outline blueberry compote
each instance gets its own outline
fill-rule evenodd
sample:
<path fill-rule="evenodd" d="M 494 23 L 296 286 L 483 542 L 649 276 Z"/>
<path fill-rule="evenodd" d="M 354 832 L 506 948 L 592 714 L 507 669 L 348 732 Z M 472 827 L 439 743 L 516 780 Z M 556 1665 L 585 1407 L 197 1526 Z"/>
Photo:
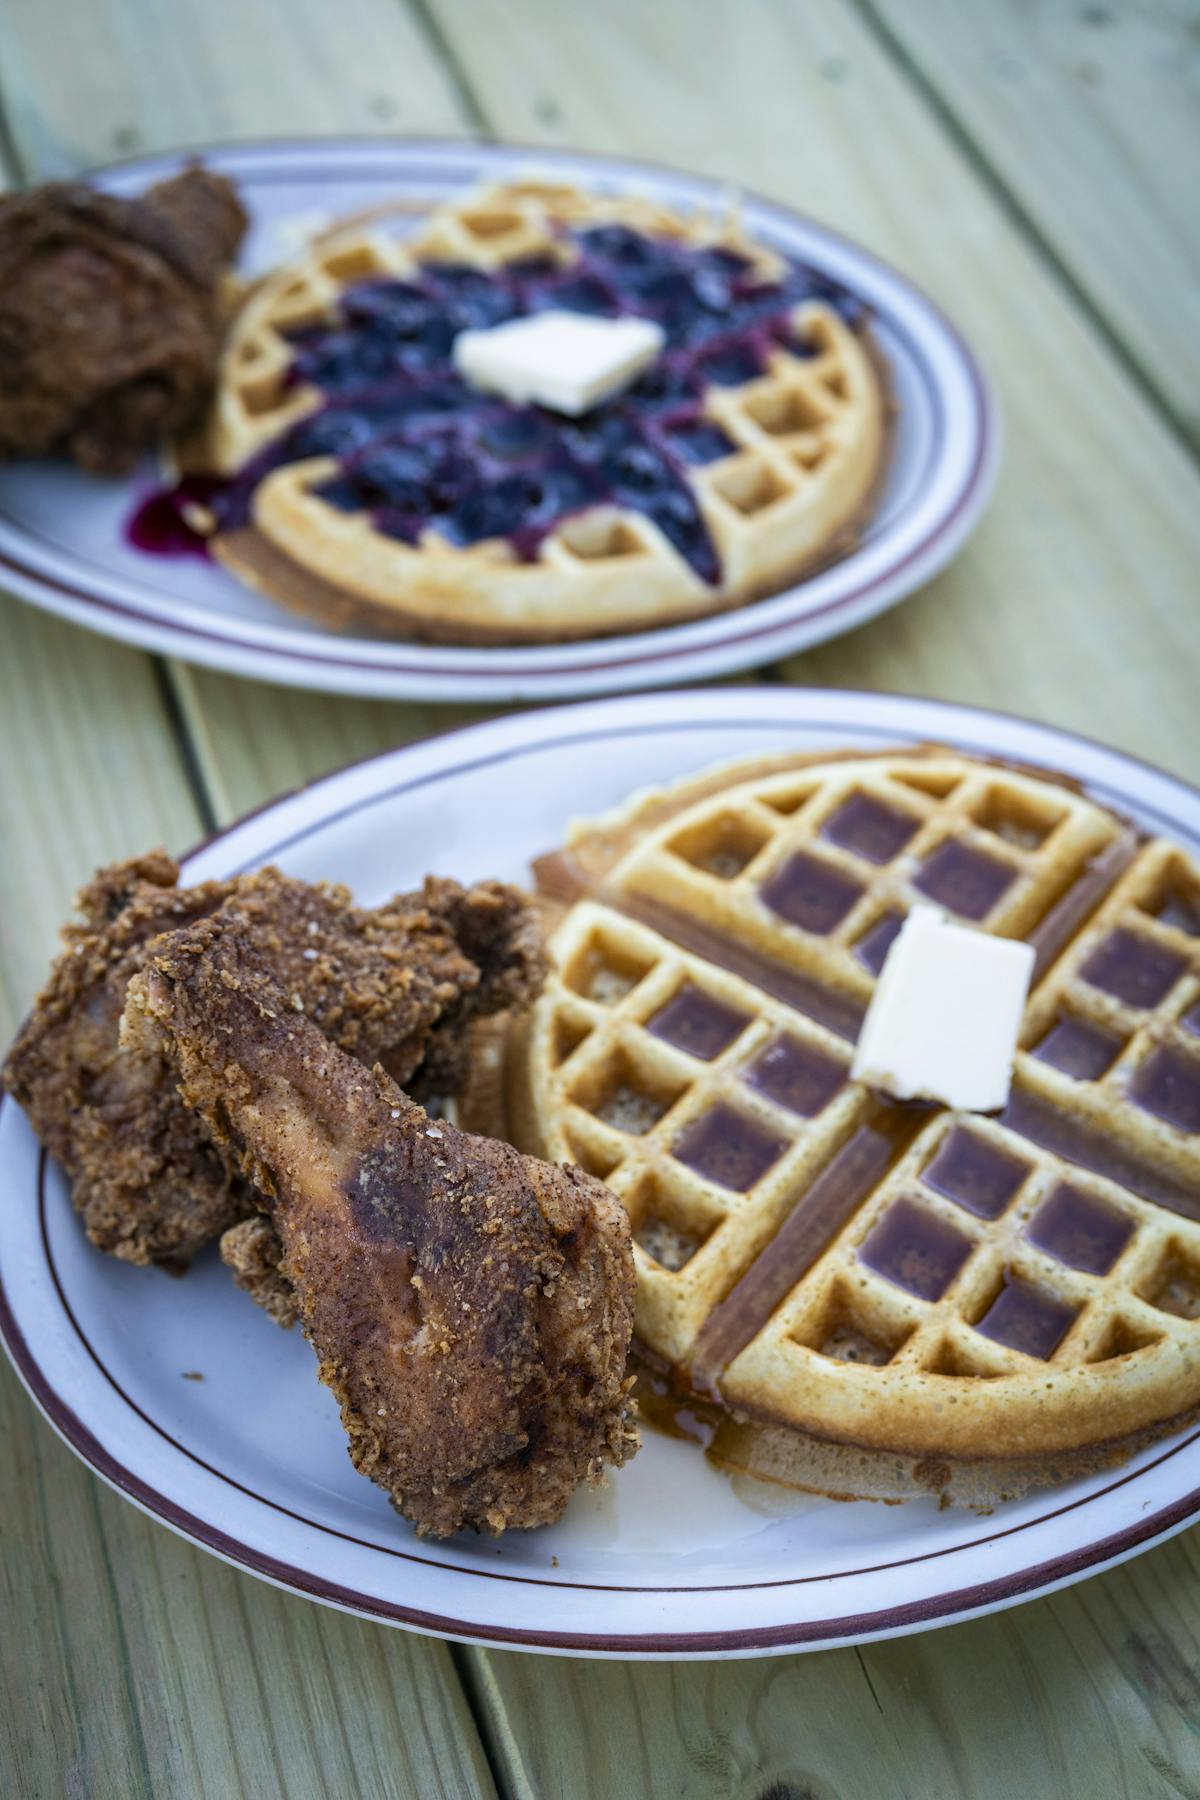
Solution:
<path fill-rule="evenodd" d="M 563 235 L 568 262 L 546 256 L 509 263 L 493 270 L 429 262 L 413 280 L 371 280 L 345 289 L 334 323 L 295 330 L 287 383 L 313 385 L 323 394 L 322 405 L 262 450 L 234 479 L 204 496 L 220 531 L 246 524 L 255 487 L 278 466 L 322 455 L 337 458 L 338 471 L 314 491 L 333 508 L 369 514 L 377 529 L 413 545 L 430 526 L 459 546 L 506 536 L 522 558 L 532 559 L 544 537 L 563 519 L 600 502 L 616 503 L 651 518 L 704 581 L 717 585 L 721 575 L 717 554 L 685 476 L 688 469 L 729 454 L 737 447 L 701 410 L 705 390 L 712 385 L 739 385 L 764 372 L 772 347 L 812 354 L 791 329 L 791 312 L 802 300 L 822 300 L 853 323 L 860 311 L 852 296 L 813 271 L 793 264 L 778 281 L 765 282 L 748 259 L 731 250 L 652 238 L 615 223 Z M 534 406 L 518 407 L 470 388 L 452 367 L 456 334 L 548 308 L 652 318 L 663 327 L 667 346 L 659 360 L 623 393 L 576 420 Z M 155 546 L 154 522 L 180 510 L 156 495 L 134 521 L 130 536 L 144 548 L 180 549 L 175 540 Z"/>

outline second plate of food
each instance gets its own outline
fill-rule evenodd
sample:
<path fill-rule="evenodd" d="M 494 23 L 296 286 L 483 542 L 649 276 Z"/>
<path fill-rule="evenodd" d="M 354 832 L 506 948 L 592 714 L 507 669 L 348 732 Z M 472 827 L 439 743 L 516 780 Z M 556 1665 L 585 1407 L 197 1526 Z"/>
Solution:
<path fill-rule="evenodd" d="M 314 1350 L 239 1292 L 211 1246 L 182 1280 L 102 1254 L 86 1237 L 64 1178 L 11 1098 L 0 1111 L 0 1334 L 29 1391 L 81 1458 L 147 1511 L 218 1555 L 285 1587 L 394 1624 L 508 1646 L 625 1657 L 763 1654 L 913 1631 L 1012 1604 L 1118 1562 L 1184 1527 L 1200 1508 L 1197 1353 L 1200 1324 L 1200 875 L 1200 795 L 1180 781 L 1077 738 L 996 715 L 902 697 L 733 689 L 611 701 L 505 719 L 392 752 L 332 776 L 234 826 L 185 860 L 182 883 L 219 882 L 270 863 L 302 881 L 342 880 L 370 907 L 434 872 L 463 881 L 532 879 L 569 909 L 554 941 L 555 971 L 504 1056 L 505 1083 L 489 1083 L 486 1045 L 463 1103 L 474 1113 L 503 1098 L 522 1149 L 581 1162 L 624 1201 L 638 1248 L 637 1339 L 657 1372 L 644 1391 L 644 1446 L 598 1490 L 576 1492 L 561 1519 L 538 1529 L 422 1540 L 350 1461 L 334 1395 L 317 1384 Z M 1039 961 L 1008 1108 L 998 1117 L 901 1108 L 892 1121 L 847 1073 L 851 1043 L 899 916 L 919 899 L 1034 946 Z M 81 1099 L 92 1171 L 119 1183 L 146 1122 L 103 1087 Z M 45 1001 L 18 1088 L 43 1088 L 46 1135 L 74 1116 L 57 1008 Z M 291 1013 L 327 1006 L 326 929 L 320 907 L 304 930 Z M 76 1192 L 94 1237 L 130 1256 L 129 1215 Z M 163 1229 L 195 1214 L 194 1181 L 182 1196 L 151 1190 Z M 245 1243 L 233 1264 L 270 1308 L 269 1266 Z M 92 1053 L 117 1020 L 88 1005 L 83 1040 Z M 88 907 L 107 931 L 113 891 L 91 890 Z M 719 1391 L 733 1410 L 714 1421 L 694 1390 Z M 97 963 L 67 964 L 76 1006 Z M 424 1121 L 432 1163 L 450 1152 Z M 165 896 L 164 924 L 193 916 Z M 336 1096 L 313 1098 L 335 1126 Z"/>
<path fill-rule="evenodd" d="M 996 466 L 996 407 L 972 353 L 942 314 L 905 278 L 832 230 L 767 199 L 731 193 L 710 180 L 616 159 L 488 145 L 338 141 L 212 148 L 204 161 L 237 182 L 252 218 L 242 272 L 289 271 L 253 292 L 234 326 L 217 412 L 198 451 L 200 463 L 249 474 L 220 497 L 213 557 L 154 554 L 129 521 L 160 476 L 105 482 L 52 462 L 14 464 L 0 471 L 0 567 L 9 586 L 35 603 L 116 637 L 244 675 L 305 687 L 380 696 L 489 701 L 575 696 L 719 675 L 787 655 L 861 624 L 927 582 L 959 548 L 985 506 Z M 453 334 L 528 312 L 616 315 L 632 310 L 663 331 L 663 353 L 631 390 L 575 419 L 538 408 L 465 404 L 452 356 Z M 134 196 L 181 166 L 166 156 L 123 165 L 97 178 L 108 191 Z M 313 235 L 363 213 L 371 220 L 313 250 Z"/>

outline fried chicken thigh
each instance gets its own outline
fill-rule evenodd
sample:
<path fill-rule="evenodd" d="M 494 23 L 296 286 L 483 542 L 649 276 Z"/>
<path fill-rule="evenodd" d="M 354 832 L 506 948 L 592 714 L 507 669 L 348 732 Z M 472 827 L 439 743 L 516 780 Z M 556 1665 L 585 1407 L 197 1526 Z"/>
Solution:
<path fill-rule="evenodd" d="M 62 448 L 88 470 L 123 473 L 162 437 L 196 423 L 211 399 L 222 333 L 220 287 L 248 227 L 248 217 L 230 180 L 195 164 L 136 199 L 96 191 L 79 183 L 55 183 L 0 198 L 0 456 L 42 455 Z"/>
<path fill-rule="evenodd" d="M 634 1270 L 627 1214 L 609 1190 L 577 1169 L 548 1165 L 428 1117 L 378 1065 L 371 1071 L 342 1052 L 298 1011 L 260 963 L 253 934 L 236 910 L 228 909 L 154 945 L 147 970 L 130 984 L 126 1031 L 147 1056 L 163 1053 L 178 1071 L 181 1092 L 260 1194 L 282 1245 L 281 1267 L 320 1363 L 319 1376 L 337 1395 L 354 1465 L 377 1481 L 420 1532 L 443 1537 L 467 1525 L 495 1532 L 552 1522 L 582 1480 L 626 1459 L 637 1446 L 624 1370 L 633 1318 Z"/>
<path fill-rule="evenodd" d="M 543 971 L 539 930 L 529 905 L 517 891 L 492 882 L 465 890 L 454 882 L 428 880 L 422 893 L 400 897 L 375 910 L 356 907 L 346 889 L 292 880 L 273 869 L 189 889 L 177 888 L 178 867 L 161 852 L 102 871 L 77 899 L 84 920 L 64 931 L 65 949 L 6 1061 L 3 1079 L 72 1181 L 74 1200 L 93 1243 L 127 1260 L 181 1270 L 205 1244 L 256 1210 L 250 1189 L 225 1150 L 176 1095 L 173 1077 L 160 1055 L 120 1046 L 119 1027 L 129 981 L 144 965 L 158 935 L 235 908 L 258 963 L 281 985 L 290 1006 L 364 1063 L 381 1062 L 395 1079 L 425 1092 L 453 1092 L 467 1024 L 473 1016 L 518 1004 L 535 992 Z"/>

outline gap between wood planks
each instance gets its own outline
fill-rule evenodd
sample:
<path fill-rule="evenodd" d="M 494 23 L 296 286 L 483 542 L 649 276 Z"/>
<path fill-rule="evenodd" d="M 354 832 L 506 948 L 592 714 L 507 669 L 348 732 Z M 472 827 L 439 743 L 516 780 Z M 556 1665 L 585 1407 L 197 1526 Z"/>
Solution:
<path fill-rule="evenodd" d="M 163 657 L 152 655 L 150 659 L 166 722 L 178 750 L 187 786 L 196 806 L 204 834 L 208 836 L 216 832 L 220 822 L 217 809 L 199 757 L 193 731 L 188 722 L 178 683 L 179 669 Z"/>
<path fill-rule="evenodd" d="M 8 121 L 7 112 L 0 96 L 0 190 L 9 185 L 16 183 L 23 165 L 18 153 L 16 140 Z"/>
<path fill-rule="evenodd" d="M 518 1788 L 509 1776 L 509 1770 L 519 1768 L 515 1739 L 506 1755 L 500 1734 L 508 1729 L 507 1713 L 501 1695 L 484 1693 L 488 1672 L 487 1658 L 477 1647 L 453 1642 L 448 1645 L 450 1657 L 477 1732 L 481 1748 L 499 1800 L 524 1800 Z"/>

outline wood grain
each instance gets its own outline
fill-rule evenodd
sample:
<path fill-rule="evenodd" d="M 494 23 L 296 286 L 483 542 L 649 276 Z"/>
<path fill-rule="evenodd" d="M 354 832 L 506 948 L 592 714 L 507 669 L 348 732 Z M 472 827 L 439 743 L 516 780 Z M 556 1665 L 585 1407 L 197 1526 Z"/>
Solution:
<path fill-rule="evenodd" d="M 1185 770 L 1200 747 L 1190 589 L 1199 516 L 1193 471 L 1057 271 L 1045 264 L 979 167 L 989 147 L 967 148 L 947 125 L 860 8 L 835 2 L 704 6 L 612 0 L 603 8 L 555 7 L 546 0 L 437 0 L 432 34 L 421 13 L 389 0 L 253 0 L 160 8 L 151 1 L 4 0 L 0 47 L 5 120 L 30 172 L 61 172 L 105 156 L 224 135 L 365 128 L 458 131 L 481 119 L 512 137 L 637 152 L 749 182 L 822 214 L 896 258 L 949 305 L 998 371 L 1009 415 L 1010 450 L 998 504 L 957 567 L 899 612 L 792 664 L 794 679 L 926 691 L 1070 722 Z M 945 1633 L 817 1657 L 708 1665 L 596 1665 L 468 1651 L 462 1659 L 504 1789 L 524 1795 L 734 1795 L 748 1799 L 1199 1794 L 1198 1555 L 1189 1537 L 1066 1595 Z M 7 1374 L 0 1383 L 0 1681 L 0 1769 L 15 1769 L 17 1794 L 486 1794 L 492 1784 L 447 1651 L 280 1595 L 191 1550 L 100 1488 L 35 1419 Z M 1 746 L 25 773 L 0 796 L 0 826 L 28 869 L 0 862 L 2 996 L 11 1015 L 30 985 L 78 862 L 194 833 L 194 812 L 147 662 L 11 606 L 16 633 L 37 639 L 0 670 Z M 176 692 L 211 809 L 221 819 L 354 756 L 452 723 L 451 711 L 326 699 L 175 669 Z M 1114 220 L 1139 202 L 1129 184 L 1108 185 Z M 58 747 L 42 772 L 36 747 L 44 734 Z M 1144 160 L 1153 167 L 1153 103 Z"/>
<path fill-rule="evenodd" d="M 658 158 L 783 198 L 859 238 L 919 280 L 967 332 L 997 384 L 1007 420 L 1007 450 L 995 502 L 982 527 L 955 564 L 913 601 L 847 636 L 787 664 L 797 682 L 908 691 L 988 705 L 1089 732 L 1187 774 L 1200 760 L 1200 711 L 1195 707 L 1194 572 L 1200 552 L 1200 481 L 1193 463 L 992 193 L 854 7 L 837 0 L 761 0 L 749 11 L 730 0 L 706 0 L 702 32 L 686 0 L 611 0 L 602 8 L 561 7 L 548 0 L 432 0 L 482 111 L 503 136 Z"/>
<path fill-rule="evenodd" d="M 482 1689 L 504 1722 L 494 1750 L 508 1790 L 519 1796 L 571 1795 L 572 1800 L 604 1800 L 613 1795 L 736 1796 L 760 1800 L 1095 1800 L 1102 1796 L 1195 1796 L 1200 1790 L 1197 1610 L 1179 1605 L 1179 1593 L 1196 1591 L 1200 1562 L 1193 1533 L 1144 1560 L 1046 1600 L 971 1624 L 851 1650 L 762 1661 L 682 1665 L 574 1664 L 548 1659 L 489 1656 Z"/>
<path fill-rule="evenodd" d="M 1193 2 L 1148 6 L 1123 0 L 1067 6 L 1047 0 L 1013 0 L 1004 5 L 965 0 L 866 0 L 867 10 L 882 21 L 893 40 L 1038 235 L 1041 244 L 1064 269 L 1183 431 L 1200 447 L 1200 242 L 1194 225 L 1199 176 L 1200 8 Z"/>
<path fill-rule="evenodd" d="M 217 824 L 225 824 L 271 796 L 282 794 L 334 769 L 404 743 L 434 735 L 491 715 L 482 709 L 462 706 L 383 702 L 301 694 L 279 687 L 231 679 L 206 670 L 178 665 L 171 672 Z"/>
<path fill-rule="evenodd" d="M 0 1010 L 0 1034 L 8 1035 L 40 984 L 74 892 L 98 864 L 165 842 L 178 846 L 199 835 L 199 815 L 171 736 L 158 683 L 149 657 L 103 640 L 0 596 L 0 738 L 3 772 L 0 782 Z"/>
<path fill-rule="evenodd" d="M 72 892 L 99 862 L 127 854 L 132 845 L 188 841 L 200 822 L 164 717 L 154 670 L 144 654 L 111 645 L 3 597 L 0 603 L 0 1042 L 6 1043 L 44 977 L 59 923 L 69 914 Z M 0 1789 L 15 1794 L 148 1794 L 144 1743 L 125 1655 L 121 1611 L 114 1597 L 107 1520 L 129 1509 L 106 1493 L 38 1419 L 6 1362 L 0 1366 L 0 1621 Z"/>
<path fill-rule="evenodd" d="M 69 0 L 5 0 L 2 75 L 7 126 L 25 168 L 43 178 L 74 173 L 84 166 L 139 153 L 221 139 L 338 131 L 456 132 L 462 128 L 451 76 L 426 49 L 424 33 L 411 14 L 391 0 L 339 0 L 335 9 L 320 0 L 190 0 L 166 9 L 156 0 L 93 0 L 84 8 Z"/>

